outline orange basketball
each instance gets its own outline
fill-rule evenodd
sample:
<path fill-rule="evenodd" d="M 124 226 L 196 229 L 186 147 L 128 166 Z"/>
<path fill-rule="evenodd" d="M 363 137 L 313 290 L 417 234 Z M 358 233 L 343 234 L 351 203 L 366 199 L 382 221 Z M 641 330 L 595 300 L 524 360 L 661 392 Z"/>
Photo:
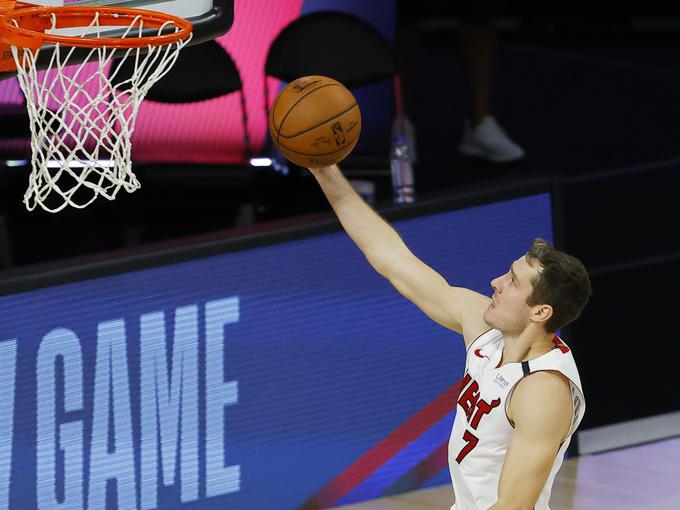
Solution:
<path fill-rule="evenodd" d="M 322 76 L 305 76 L 297 79 L 286 86 L 278 95 L 272 106 L 269 116 L 269 131 L 275 146 L 287 159 L 299 166 L 313 168 L 325 167 L 343 160 L 355 146 L 361 133 L 361 114 L 355 98 L 347 88 L 335 80 Z"/>

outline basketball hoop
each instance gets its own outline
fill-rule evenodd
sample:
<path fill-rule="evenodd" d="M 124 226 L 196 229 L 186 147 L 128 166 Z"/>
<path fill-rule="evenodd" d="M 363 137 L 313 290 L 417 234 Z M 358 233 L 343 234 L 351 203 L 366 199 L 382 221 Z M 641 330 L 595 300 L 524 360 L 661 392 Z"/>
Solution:
<path fill-rule="evenodd" d="M 121 188 L 130 193 L 141 187 L 131 168 L 131 138 L 141 103 L 151 87 L 170 71 L 183 47 L 188 44 L 192 36 L 192 25 L 186 19 L 157 12 L 137 9 L 87 6 L 59 7 L 40 7 L 18 2 L 0 1 L 0 70 L 16 70 L 19 83 L 25 96 L 30 119 L 32 152 L 29 186 L 24 196 L 24 203 L 29 211 L 39 206 L 50 212 L 57 212 L 68 206 L 84 209 L 100 195 L 112 201 Z M 40 59 L 40 49 L 49 45 L 53 51 L 48 59 Z M 133 69 L 132 76 L 118 76 L 124 65 Z M 117 37 L 107 37 L 107 33 L 117 29 Z M 14 10 L 3 10 L 10 3 Z"/>

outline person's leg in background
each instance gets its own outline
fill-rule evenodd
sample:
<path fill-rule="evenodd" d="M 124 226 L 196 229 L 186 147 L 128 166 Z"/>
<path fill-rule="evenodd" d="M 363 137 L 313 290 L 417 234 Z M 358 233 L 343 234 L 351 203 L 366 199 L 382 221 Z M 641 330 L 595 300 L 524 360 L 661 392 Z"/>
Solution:
<path fill-rule="evenodd" d="M 460 46 L 469 90 L 470 104 L 470 118 L 465 121 L 464 133 L 460 148 L 461 152 L 466 155 L 479 157 L 496 162 L 509 162 L 524 158 L 524 150 L 508 137 L 492 114 L 491 98 L 493 67 L 496 50 L 496 29 L 492 21 L 502 10 L 501 1 L 471 2 L 464 9 L 460 16 Z"/>
<path fill-rule="evenodd" d="M 493 78 L 493 67 L 496 50 L 496 30 L 492 21 L 502 12 L 506 0 L 479 0 L 467 3 L 463 6 L 444 4 L 430 0 L 396 0 L 396 50 L 401 86 L 401 103 L 404 120 L 404 127 L 396 118 L 393 124 L 393 134 L 405 134 L 415 160 L 416 146 L 415 134 L 409 109 L 413 92 L 413 72 L 419 39 L 419 25 L 425 21 L 440 18 L 457 17 L 459 21 L 459 43 L 463 64 L 463 73 L 469 89 L 469 118 L 464 121 L 463 138 L 459 148 L 464 155 L 477 157 L 495 162 L 510 162 L 524 158 L 524 150 L 509 137 L 493 116 L 491 101 Z"/>
<path fill-rule="evenodd" d="M 487 116 L 491 115 L 491 89 L 492 71 L 496 45 L 496 30 L 491 22 L 465 18 L 461 18 L 460 23 L 460 38 L 461 52 L 466 70 L 466 75 L 470 90 L 470 121 L 473 127 L 477 127 Z"/>

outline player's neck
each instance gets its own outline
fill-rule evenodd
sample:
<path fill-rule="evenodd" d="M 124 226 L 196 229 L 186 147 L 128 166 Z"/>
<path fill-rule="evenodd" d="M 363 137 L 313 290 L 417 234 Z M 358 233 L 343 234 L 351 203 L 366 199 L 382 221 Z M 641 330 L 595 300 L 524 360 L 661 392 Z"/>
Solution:
<path fill-rule="evenodd" d="M 537 330 L 533 328 L 527 328 L 519 334 L 503 334 L 504 344 L 502 363 L 517 362 L 532 360 L 552 350 L 553 346 L 552 340 L 554 335 L 541 330 Z"/>

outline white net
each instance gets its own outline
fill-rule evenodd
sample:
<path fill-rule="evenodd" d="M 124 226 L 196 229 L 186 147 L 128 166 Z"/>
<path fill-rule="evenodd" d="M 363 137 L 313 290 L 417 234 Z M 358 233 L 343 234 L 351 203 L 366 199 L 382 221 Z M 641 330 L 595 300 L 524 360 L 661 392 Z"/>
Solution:
<path fill-rule="evenodd" d="M 31 128 L 32 157 L 29 184 L 23 202 L 30 211 L 39 206 L 50 212 L 58 212 L 68 206 L 84 209 L 100 196 L 113 201 L 121 188 L 130 193 L 141 187 L 132 170 L 131 141 L 140 105 L 151 87 L 170 71 L 183 48 L 191 37 L 172 44 L 123 49 L 105 47 L 86 49 L 56 44 L 46 68 L 42 62 L 42 71 L 38 71 L 39 51 L 13 46 L 12 51 L 18 70 L 18 80 L 26 99 Z M 102 27 L 97 12 L 89 26 L 80 29 L 80 37 L 101 37 L 111 27 Z M 143 17 L 136 17 L 120 37 L 142 37 L 146 32 Z M 159 35 L 179 30 L 171 21 L 153 33 Z M 79 64 L 68 64 L 77 53 Z M 56 16 L 52 15 L 53 31 L 57 23 Z"/>

